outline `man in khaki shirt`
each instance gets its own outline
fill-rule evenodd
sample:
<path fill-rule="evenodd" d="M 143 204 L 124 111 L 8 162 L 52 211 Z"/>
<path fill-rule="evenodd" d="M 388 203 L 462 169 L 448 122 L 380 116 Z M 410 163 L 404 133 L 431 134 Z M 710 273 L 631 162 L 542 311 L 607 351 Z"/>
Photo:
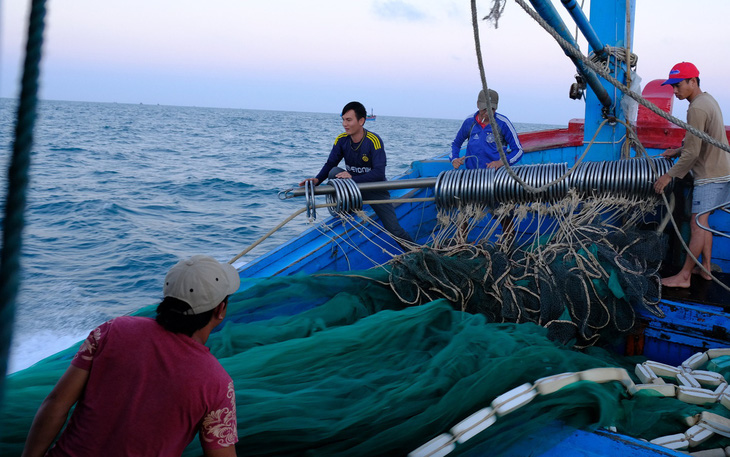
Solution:
<path fill-rule="evenodd" d="M 696 221 L 697 214 L 702 213 L 698 223 L 708 228 L 709 210 L 730 201 L 730 154 L 719 148 L 703 141 L 687 131 L 681 148 L 665 150 L 661 155 L 670 158 L 680 157 L 668 172 L 657 179 L 654 185 L 656 193 L 662 193 L 672 178 L 684 176 L 691 171 L 694 178 L 694 182 L 689 250 L 696 259 L 702 257 L 702 267 L 711 272 L 712 233 L 701 228 Z M 674 95 L 680 100 L 687 99 L 690 103 L 687 114 L 687 123 L 726 145 L 728 141 L 722 114 L 719 105 L 713 97 L 700 89 L 699 71 L 692 63 L 682 62 L 673 67 L 668 78 L 662 85 L 671 84 L 674 90 Z M 682 270 L 673 276 L 662 279 L 662 284 L 667 287 L 689 288 L 692 273 L 698 274 L 705 279 L 712 279 L 709 275 L 695 264 L 691 256 L 687 255 Z"/>

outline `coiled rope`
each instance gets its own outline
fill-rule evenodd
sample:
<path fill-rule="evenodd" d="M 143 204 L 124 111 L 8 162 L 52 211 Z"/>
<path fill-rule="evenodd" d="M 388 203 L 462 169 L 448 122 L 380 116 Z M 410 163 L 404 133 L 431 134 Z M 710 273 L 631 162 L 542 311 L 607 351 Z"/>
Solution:
<path fill-rule="evenodd" d="M 311 220 L 316 219 L 316 213 L 315 190 L 315 184 L 311 181 L 305 181 L 304 185 L 305 191 L 306 203 L 307 217 Z"/>
<path fill-rule="evenodd" d="M 46 9 L 44 0 L 33 0 L 31 8 L 20 97 L 13 150 L 8 172 L 8 192 L 6 198 L 2 253 L 0 257 L 0 361 L 3 375 L 0 379 L 0 399 L 4 390 L 15 312 L 15 301 L 19 287 L 20 261 L 27 189 L 29 180 L 30 156 L 33 140 L 33 129 L 35 124 L 38 86 Z"/>
<path fill-rule="evenodd" d="M 522 8 L 552 36 L 556 39 L 565 52 L 579 59 L 617 88 L 659 116 L 683 128 L 701 139 L 730 153 L 730 146 L 721 143 L 709 136 L 661 109 L 635 92 L 612 76 L 604 66 L 586 57 L 562 37 L 556 31 L 522 0 L 515 0 Z M 477 58 L 483 90 L 488 91 L 480 43 L 476 6 L 476 0 L 471 0 L 472 20 Z M 495 134 L 495 142 L 502 161 L 509 175 L 528 191 L 536 193 L 542 192 L 545 188 L 534 188 L 515 174 L 506 159 L 500 136 Z M 504 8 L 499 8 L 498 4 L 507 0 L 495 0 L 490 15 L 484 19 L 493 18 L 497 20 Z M 621 56 L 621 51 L 616 48 L 609 48 L 616 57 L 629 62 L 629 65 L 636 65 L 636 58 L 632 55 L 628 60 L 625 55 Z M 496 125 L 492 111 L 491 102 L 487 96 L 488 115 L 491 124 Z M 554 181 L 545 185 L 553 185 L 567 176 L 562 176 Z M 609 119 L 602 122 L 597 131 L 601 129 Z M 630 132 L 632 128 L 626 123 L 622 122 Z M 567 171 L 566 175 L 572 174 L 574 167 Z M 586 154 L 586 150 L 577 162 L 581 161 Z M 497 16 L 492 13 L 498 11 Z M 636 136 L 631 134 L 632 139 Z"/>

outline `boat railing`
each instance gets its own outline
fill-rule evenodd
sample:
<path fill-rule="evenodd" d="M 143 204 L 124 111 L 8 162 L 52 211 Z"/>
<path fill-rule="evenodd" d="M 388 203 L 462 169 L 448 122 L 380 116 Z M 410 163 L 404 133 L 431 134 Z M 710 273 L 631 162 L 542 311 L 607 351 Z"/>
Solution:
<path fill-rule="evenodd" d="M 702 212 L 698 213 L 695 217 L 695 221 L 699 227 L 705 230 L 710 232 L 715 235 L 727 238 L 730 238 L 730 233 L 721 232 L 713 229 L 708 226 L 707 227 L 703 225 L 699 222 L 701 216 L 711 213 L 718 210 L 724 211 L 726 213 L 730 214 L 730 201 L 728 201 Z"/>

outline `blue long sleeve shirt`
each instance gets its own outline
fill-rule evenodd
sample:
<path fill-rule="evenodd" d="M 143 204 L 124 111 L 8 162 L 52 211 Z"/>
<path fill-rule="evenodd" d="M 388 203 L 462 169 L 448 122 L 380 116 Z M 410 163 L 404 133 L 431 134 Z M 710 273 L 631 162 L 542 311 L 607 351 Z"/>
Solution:
<path fill-rule="evenodd" d="M 501 160 L 494 137 L 491 123 L 483 127 L 477 121 L 478 111 L 464 121 L 452 144 L 451 160 L 458 158 L 463 142 L 468 139 L 466 150 L 466 157 L 465 165 L 467 169 L 484 168 L 491 162 Z M 504 151 L 510 166 L 516 163 L 523 157 L 523 150 L 516 131 L 513 125 L 507 117 L 495 112 L 495 121 L 501 134 Z"/>
<path fill-rule="evenodd" d="M 344 157 L 346 169 L 352 176 L 353 181 L 357 183 L 365 182 L 386 181 L 385 167 L 387 162 L 383 142 L 378 135 L 364 129 L 364 136 L 360 143 L 355 145 L 347 133 L 342 133 L 336 138 L 328 159 L 316 177 L 319 185 L 327 178 L 331 169 L 337 166 Z"/>

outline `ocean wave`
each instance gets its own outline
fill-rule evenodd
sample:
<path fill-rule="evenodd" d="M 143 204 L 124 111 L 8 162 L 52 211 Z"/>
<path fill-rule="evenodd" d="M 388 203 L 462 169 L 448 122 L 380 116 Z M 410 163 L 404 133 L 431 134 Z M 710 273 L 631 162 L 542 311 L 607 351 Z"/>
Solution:
<path fill-rule="evenodd" d="M 279 200 L 278 192 L 316 174 L 326 160 L 335 137 L 343 130 L 338 113 L 303 113 L 126 104 L 42 101 L 39 106 L 24 235 L 21 284 L 17 304 L 17 321 L 11 367 L 25 366 L 86 336 L 92 328 L 107 319 L 154 303 L 159 298 L 164 274 L 180 258 L 204 252 L 226 262 L 304 205 L 301 199 Z M 412 161 L 446 153 L 462 121 L 379 117 L 377 122 L 366 126 L 382 136 L 388 156 L 387 176 L 391 177 L 406 170 Z M 11 151 L 16 101 L 0 98 L 0 144 L 6 146 L 0 154 L 6 160 Z M 250 259 L 280 244 L 309 227 L 303 216 L 284 226 L 242 260 Z"/>

